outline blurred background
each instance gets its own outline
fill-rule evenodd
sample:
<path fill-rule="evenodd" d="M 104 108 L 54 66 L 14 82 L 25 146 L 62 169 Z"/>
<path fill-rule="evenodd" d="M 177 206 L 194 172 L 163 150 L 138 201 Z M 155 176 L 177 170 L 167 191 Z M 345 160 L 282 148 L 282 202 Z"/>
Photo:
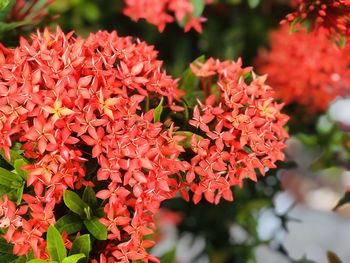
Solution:
<path fill-rule="evenodd" d="M 119 35 L 139 38 L 156 47 L 167 71 L 175 77 L 180 77 L 191 62 L 201 55 L 218 58 L 222 60 L 242 58 L 245 66 L 255 66 L 257 74 L 269 74 L 269 84 L 276 89 L 277 99 L 287 104 L 283 111 L 292 117 L 287 128 L 291 134 L 286 151 L 287 161 L 280 164 L 257 183 L 246 181 L 243 187 L 233 189 L 235 199 L 233 203 L 224 202 L 214 205 L 201 201 L 197 206 L 179 199 L 165 202 L 158 218 L 159 229 L 158 244 L 150 251 L 160 258 L 162 263 L 230 263 L 332 262 L 350 262 L 350 207 L 346 204 L 350 198 L 346 193 L 350 183 L 350 101 L 347 97 L 350 89 L 350 62 L 348 45 L 338 47 L 328 39 L 320 39 L 303 31 L 292 33 L 280 26 L 280 21 L 294 9 L 293 3 L 287 0 L 217 0 L 205 6 L 201 16 L 206 18 L 201 35 L 193 30 L 186 33 L 178 23 L 168 24 L 162 33 L 153 25 L 142 19 L 136 23 L 122 13 L 126 3 L 120 0 L 47 0 L 31 1 L 22 1 L 21 9 L 6 13 L 6 1 L 0 1 L 0 27 L 1 41 L 5 46 L 17 45 L 18 35 L 27 35 L 36 27 L 55 27 L 58 23 L 65 32 L 72 31 L 83 37 L 98 30 L 117 30 Z M 31 16 L 20 10 L 32 8 Z"/>

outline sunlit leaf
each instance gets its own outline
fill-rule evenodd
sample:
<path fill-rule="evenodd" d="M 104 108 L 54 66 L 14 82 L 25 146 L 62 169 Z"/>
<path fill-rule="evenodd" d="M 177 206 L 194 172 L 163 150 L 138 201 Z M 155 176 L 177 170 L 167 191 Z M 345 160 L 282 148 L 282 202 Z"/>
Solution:
<path fill-rule="evenodd" d="M 84 220 L 84 224 L 89 232 L 97 239 L 100 240 L 106 240 L 107 238 L 107 234 L 108 232 L 106 226 L 101 223 L 97 217 L 95 217 L 90 220 Z"/>
<path fill-rule="evenodd" d="M 64 261 L 63 260 L 66 256 L 66 251 L 63 240 L 59 231 L 52 225 L 50 225 L 47 232 L 47 249 L 51 260 L 55 260 L 60 262 Z"/>
<path fill-rule="evenodd" d="M 155 109 L 154 111 L 154 115 L 153 119 L 155 123 L 156 122 L 160 121 L 161 116 L 163 109 L 163 96 L 159 104 Z"/>
<path fill-rule="evenodd" d="M 81 216 L 84 216 L 85 212 L 84 213 L 84 208 L 87 208 L 88 206 L 79 196 L 79 195 L 74 192 L 69 190 L 65 190 L 63 198 L 65 205 L 73 212 Z"/>
<path fill-rule="evenodd" d="M 63 259 L 62 263 L 75 263 L 79 261 L 81 259 L 87 257 L 83 254 L 81 253 L 79 254 L 75 254 L 70 256 Z"/>

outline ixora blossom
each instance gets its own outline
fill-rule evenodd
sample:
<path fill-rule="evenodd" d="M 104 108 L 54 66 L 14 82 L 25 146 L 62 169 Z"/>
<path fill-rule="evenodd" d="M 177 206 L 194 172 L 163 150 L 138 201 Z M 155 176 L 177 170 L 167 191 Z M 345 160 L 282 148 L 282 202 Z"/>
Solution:
<path fill-rule="evenodd" d="M 241 62 L 209 60 L 201 65 L 196 63 L 191 66 L 194 74 L 200 78 L 207 100 L 194 107 L 193 116 L 189 122 L 191 130 L 179 130 L 175 121 L 184 116 L 181 99 L 184 92 L 178 88 L 177 81 L 161 69 L 162 64 L 152 46 L 130 37 L 119 37 L 116 32 L 98 32 L 85 39 L 73 37 L 73 32 L 65 34 L 58 27 L 55 33 L 46 31 L 31 35 L 31 42 L 21 38 L 19 47 L 13 48 L 0 47 L 0 143 L 2 160 L 9 164 L 0 168 L 0 186 L 10 189 L 0 202 L 0 228 L 3 238 L 13 246 L 13 253 L 19 256 L 25 255 L 44 260 L 62 261 L 68 248 L 72 254 L 82 242 L 91 249 L 85 248 L 85 255 L 93 262 L 127 262 L 136 260 L 158 262 L 147 250 L 155 242 L 149 237 L 156 230 L 154 217 L 162 201 L 175 197 L 178 192 L 186 199 L 192 198 L 196 203 L 204 196 L 207 201 L 217 204 L 221 197 L 232 201 L 231 186 L 241 185 L 244 178 L 256 179 L 257 170 L 263 175 L 266 169 L 275 167 L 275 162 L 284 158 L 282 151 L 287 133 L 282 129 L 288 118 L 279 112 L 282 106 L 273 101 L 271 88 L 264 84 L 266 78 L 256 76 L 250 68 L 242 68 Z M 217 96 L 209 95 L 213 79 L 217 81 Z M 161 118 L 162 111 L 168 114 L 166 118 Z"/>
<path fill-rule="evenodd" d="M 201 14 L 205 4 L 210 4 L 213 0 L 199 0 L 195 6 L 192 0 L 125 0 L 126 7 L 124 9 L 123 13 L 133 19 L 131 20 L 137 21 L 140 19 L 144 19 L 148 22 L 152 24 L 157 26 L 159 31 L 162 32 L 167 24 L 176 21 L 181 24 L 184 24 L 184 28 L 185 32 L 186 32 L 193 28 L 198 32 L 202 32 L 202 22 L 207 21 Z"/>
<path fill-rule="evenodd" d="M 262 50 L 260 53 L 257 61 L 259 72 L 269 75 L 268 83 L 275 88 L 277 97 L 282 99 L 286 103 L 296 103 L 304 106 L 310 112 L 324 111 L 332 100 L 337 96 L 344 96 L 350 94 L 350 59 L 349 52 L 350 48 L 349 44 L 343 48 L 338 47 L 334 45 L 328 40 L 326 35 L 319 31 L 317 32 L 307 33 L 304 29 L 298 32 L 290 33 L 288 28 L 284 26 L 277 30 L 272 32 L 270 36 L 270 51 Z"/>
<path fill-rule="evenodd" d="M 296 6 L 297 10 L 292 13 L 288 14 L 282 22 L 282 24 L 286 22 L 293 22 L 293 26 L 297 27 L 306 21 L 310 23 L 312 30 L 324 29 L 321 31 L 325 34 L 335 37 L 336 39 L 343 36 L 350 37 L 350 0 L 291 0 L 292 4 Z"/>
<path fill-rule="evenodd" d="M 198 102 L 198 106 L 195 106 L 193 116 L 189 123 L 201 131 L 202 138 L 192 137 L 191 148 L 196 155 L 190 161 L 191 166 L 186 175 L 187 182 L 200 182 L 191 184 L 191 189 L 194 193 L 193 199 L 195 203 L 199 201 L 203 193 L 207 201 L 217 204 L 222 196 L 227 200 L 234 200 L 229 186 L 242 185 L 243 178 L 248 178 L 257 181 L 257 171 L 263 175 L 269 168 L 275 168 L 275 161 L 285 159 L 282 150 L 285 146 L 284 141 L 288 136 L 283 127 L 289 118 L 280 112 L 283 104 L 277 104 L 272 98 L 273 91 L 271 87 L 265 84 L 266 76 L 256 76 L 251 67 L 243 69 L 241 59 L 236 62 L 215 60 L 211 58 L 203 63 L 194 63 L 190 65 L 195 75 L 199 77 L 205 94 L 209 94 L 214 79 L 218 89 L 218 94 L 209 95 L 204 103 Z"/>

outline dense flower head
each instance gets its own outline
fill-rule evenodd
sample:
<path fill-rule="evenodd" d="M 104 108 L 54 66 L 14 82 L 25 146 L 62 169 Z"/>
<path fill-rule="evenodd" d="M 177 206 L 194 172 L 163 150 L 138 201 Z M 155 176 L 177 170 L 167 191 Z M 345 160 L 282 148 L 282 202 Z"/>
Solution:
<path fill-rule="evenodd" d="M 197 13 L 194 6 L 190 0 L 125 0 L 126 5 L 123 12 L 135 21 L 137 21 L 140 19 L 144 19 L 148 22 L 152 24 L 157 26 L 159 31 L 162 32 L 168 23 L 171 23 L 175 21 L 179 23 L 184 23 L 184 28 L 185 32 L 189 31 L 192 28 L 198 32 L 202 31 L 201 23 L 207 19 L 198 15 L 194 15 L 194 13 Z M 212 2 L 212 0 L 206 0 L 205 2 L 208 4 Z"/>
<path fill-rule="evenodd" d="M 296 6 L 297 10 L 292 13 L 288 14 L 285 19 L 281 23 L 290 22 L 294 22 L 294 26 L 296 27 L 306 21 L 310 23 L 312 30 L 322 29 L 322 33 L 335 38 L 339 40 L 339 37 L 346 36 L 347 38 L 350 37 L 350 1 L 346 0 L 292 0 L 291 2 Z"/>
<path fill-rule="evenodd" d="M 350 95 L 350 58 L 349 54 L 350 47 L 348 43 L 344 48 L 340 48 L 332 44 L 322 32 L 318 32 L 308 33 L 304 30 L 290 34 L 287 27 L 282 27 L 270 34 L 270 51 L 262 50 L 260 53 L 257 61 L 259 72 L 269 75 L 268 83 L 275 88 L 277 97 L 282 99 L 286 103 L 296 103 L 304 106 L 310 112 L 324 111 L 330 102 L 337 96 Z"/>
<path fill-rule="evenodd" d="M 212 203 L 218 203 L 221 197 L 227 200 L 233 200 L 230 186 L 242 185 L 243 179 L 247 178 L 257 181 L 257 173 L 264 175 L 267 170 L 275 167 L 275 162 L 284 159 L 284 155 L 282 151 L 285 147 L 284 141 L 288 136 L 283 127 L 289 118 L 280 112 L 283 105 L 275 102 L 272 98 L 273 91 L 271 87 L 265 84 L 266 76 L 258 76 L 249 68 L 242 68 L 241 59 L 236 62 L 230 61 L 221 61 L 210 58 L 204 63 L 192 63 L 191 68 L 195 75 L 201 78 L 202 87 L 207 95 L 212 84 L 216 84 L 218 89 L 217 94 L 213 94 L 207 97 L 204 103 L 198 101 L 199 105 L 194 108 L 193 118 L 188 122 L 199 130 L 201 136 L 193 136 L 191 142 L 191 148 L 195 155 L 191 160 L 189 169 L 186 175 L 187 182 L 194 193 L 193 199 L 196 204 L 205 195 L 206 200 Z"/>
<path fill-rule="evenodd" d="M 152 46 L 131 37 L 121 37 L 114 32 L 99 31 L 86 39 L 75 37 L 73 32 L 65 34 L 58 27 L 55 33 L 45 30 L 32 35 L 30 42 L 21 37 L 19 47 L 13 48 L 0 47 L 0 155 L 16 170 L 11 175 L 15 185 L 23 186 L 22 194 L 13 199 L 6 195 L 0 199 L 0 229 L 6 229 L 2 237 L 8 242 L 13 244 L 13 253 L 17 255 L 27 255 L 32 251 L 35 258 L 48 259 L 50 255 L 47 249 L 47 231 L 68 213 L 67 207 L 75 213 L 64 200 L 67 193 L 80 194 L 82 188 L 91 187 L 96 202 L 101 206 L 95 219 L 106 231 L 106 241 L 95 239 L 91 262 L 102 262 L 159 261 L 146 250 L 155 243 L 148 236 L 155 233 L 155 216 L 162 201 L 175 197 L 178 192 L 187 200 L 191 194 L 195 203 L 199 202 L 203 195 L 208 202 L 218 203 L 222 197 L 227 200 L 233 200 L 230 186 L 241 185 L 244 178 L 249 178 L 255 181 L 257 173 L 264 175 L 267 169 L 275 167 L 275 162 L 284 158 L 282 151 L 287 134 L 282 128 L 289 118 L 280 112 L 282 105 L 275 102 L 272 97 L 273 91 L 265 82 L 265 77 L 256 76 L 251 68 L 243 68 L 240 60 L 236 62 L 210 59 L 203 63 L 195 63 L 191 65 L 192 72 L 200 78 L 206 98 L 205 102 L 198 101 L 190 121 L 191 131 L 181 131 L 171 116 L 182 116 L 181 98 L 184 93 L 177 87 L 177 82 L 162 69 L 162 64 Z M 82 231 L 92 231 L 83 228 L 72 233 L 61 232 L 66 248 L 71 248 L 75 238 Z M 159 107 L 170 114 L 161 122 Z M 83 210 L 84 220 L 91 220 L 91 210 Z M 14 149 L 21 150 L 16 154 L 21 156 L 20 163 L 13 159 Z M 219 87 L 217 92 L 210 96 L 212 85 Z"/>
<path fill-rule="evenodd" d="M 100 32 L 90 35 L 86 40 L 73 37 L 73 32 L 65 34 L 58 28 L 54 34 L 46 30 L 31 36 L 30 42 L 22 38 L 19 47 L 11 49 L 1 46 L 0 57 L 0 145 L 6 156 L 10 160 L 10 149 L 16 141 L 22 144 L 23 154 L 30 162 L 21 168 L 27 172 L 27 190 L 18 208 L 5 197 L 2 206 L 6 203 L 9 209 L 0 208 L 0 220 L 2 226 L 10 227 L 4 238 L 9 242 L 14 244 L 14 253 L 18 255 L 27 254 L 31 248 L 37 258 L 47 258 L 44 235 L 49 225 L 58 221 L 54 214 L 55 207 L 62 202 L 62 196 L 65 189 L 78 189 L 85 185 L 94 185 L 89 179 L 85 164 L 95 158 L 98 163 L 97 180 L 107 182 L 107 188 L 97 193 L 97 197 L 107 201 L 104 209 L 106 217 L 100 220 L 110 229 L 109 239 L 118 241 L 115 246 L 112 242 L 106 251 L 122 262 L 122 258 L 137 259 L 149 258 L 146 252 L 147 241 L 142 240 L 143 235 L 151 233 L 154 225 L 151 215 L 157 210 L 161 201 L 174 195 L 176 180 L 168 177 L 177 174 L 182 165 L 177 157 L 182 151 L 181 147 L 175 147 L 172 142 L 178 139 L 172 133 L 172 128 L 165 129 L 160 122 L 153 122 L 153 109 L 145 112 L 140 109 L 148 103 L 159 103 L 161 96 L 168 102 L 164 106 L 175 111 L 181 109 L 173 104 L 181 95 L 174 80 L 161 69 L 162 62 L 156 59 L 157 53 L 153 48 L 140 41 L 127 37 L 120 37 L 115 33 Z M 24 210 L 28 210 L 29 218 L 19 218 Z"/>

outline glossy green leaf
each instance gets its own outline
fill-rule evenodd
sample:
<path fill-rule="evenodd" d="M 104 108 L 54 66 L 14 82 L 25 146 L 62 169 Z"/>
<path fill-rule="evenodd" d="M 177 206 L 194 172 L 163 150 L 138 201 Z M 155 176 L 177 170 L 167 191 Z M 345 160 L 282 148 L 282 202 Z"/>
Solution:
<path fill-rule="evenodd" d="M 87 259 L 89 256 L 89 254 L 91 250 L 91 244 L 90 235 L 88 234 L 84 234 L 84 235 L 77 237 L 74 241 L 72 245 L 72 247 L 69 253 L 69 255 L 79 254 L 81 253 L 85 255 Z"/>
<path fill-rule="evenodd" d="M 69 235 L 70 235 L 82 230 L 84 226 L 83 223 L 82 219 L 78 215 L 74 214 L 67 214 L 62 217 L 56 222 L 55 226 L 60 233 L 65 232 Z"/>
<path fill-rule="evenodd" d="M 90 220 L 84 220 L 84 224 L 89 232 L 97 239 L 100 240 L 106 240 L 107 238 L 107 234 L 108 232 L 106 226 L 101 223 L 97 217 L 95 217 Z"/>
<path fill-rule="evenodd" d="M 23 166 L 28 164 L 28 162 L 27 162 L 23 159 L 16 159 L 18 160 L 14 160 L 14 167 L 17 174 L 20 175 L 25 181 L 27 178 L 27 172 L 22 169 Z"/>
<path fill-rule="evenodd" d="M 10 10 L 13 6 L 15 4 L 15 0 L 0 0 L 0 21 L 4 21 L 5 19 L 8 15 Z"/>
<path fill-rule="evenodd" d="M 184 91 L 186 93 L 183 97 L 184 101 L 185 101 L 189 108 L 194 108 L 194 107 L 197 103 L 197 98 L 201 100 L 205 99 L 204 98 L 204 92 L 200 89 L 199 84 L 199 78 L 195 76 L 191 69 L 189 67 L 188 69 L 184 71 L 180 80 L 179 85 L 180 89 Z M 191 63 L 197 64 L 195 63 L 203 63 L 205 60 L 205 56 L 200 56 Z"/>
<path fill-rule="evenodd" d="M 82 198 L 83 201 L 91 207 L 93 208 L 97 206 L 97 200 L 96 195 L 93 189 L 89 186 L 87 186 L 84 190 Z"/>
<path fill-rule="evenodd" d="M 163 109 L 163 96 L 159 104 L 155 109 L 154 111 L 154 115 L 153 119 L 155 123 L 156 122 L 160 121 L 161 116 Z"/>
<path fill-rule="evenodd" d="M 73 212 L 81 216 L 84 216 L 85 212 L 84 213 L 84 208 L 87 208 L 88 206 L 79 196 L 79 195 L 74 192 L 69 190 L 65 190 L 63 198 L 64 200 L 65 205 Z"/>
<path fill-rule="evenodd" d="M 50 225 L 48 229 L 47 236 L 47 249 L 51 260 L 55 260 L 60 262 L 64 261 L 63 260 L 66 256 L 66 251 L 63 240 L 59 231 L 52 225 Z"/>
<path fill-rule="evenodd" d="M 26 262 L 29 263 L 46 263 L 47 261 L 40 259 L 33 259 L 29 261 Z"/>
<path fill-rule="evenodd" d="M 200 17 L 202 15 L 205 5 L 205 0 L 190 0 L 191 4 L 193 5 L 194 9 L 192 13 L 192 16 L 195 17 Z"/>
<path fill-rule="evenodd" d="M 81 259 L 87 257 L 83 254 L 81 253 L 79 254 L 75 254 L 65 258 L 62 262 L 63 263 L 76 263 Z"/>
<path fill-rule="evenodd" d="M 22 185 L 23 180 L 20 176 L 1 167 L 0 168 L 0 185 L 6 186 L 7 187 L 16 189 L 21 187 Z"/>
<path fill-rule="evenodd" d="M 16 197 L 16 204 L 19 205 L 21 203 L 23 195 L 23 192 L 25 187 L 25 183 L 23 182 L 21 187 L 17 190 Z"/>

